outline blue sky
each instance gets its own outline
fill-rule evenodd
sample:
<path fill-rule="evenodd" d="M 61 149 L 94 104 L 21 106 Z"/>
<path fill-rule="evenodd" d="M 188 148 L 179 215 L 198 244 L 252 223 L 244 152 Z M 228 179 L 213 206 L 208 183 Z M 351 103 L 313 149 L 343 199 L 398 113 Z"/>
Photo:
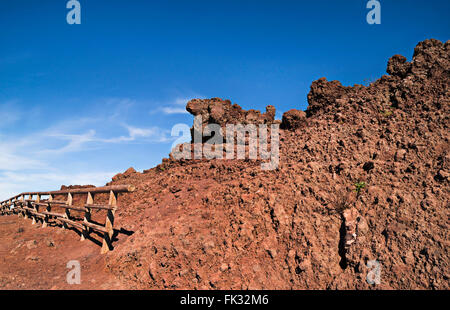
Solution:
<path fill-rule="evenodd" d="M 381 0 L 381 25 L 367 25 L 366 20 L 366 0 L 269 1 L 259 0 L 197 1 L 81 0 L 81 25 L 67 25 L 66 20 L 66 0 L 53 1 L 1 0 L 0 8 L 0 200 L 23 191 L 57 189 L 62 184 L 104 184 L 115 174 L 132 166 L 139 170 L 151 168 L 168 156 L 173 139 L 170 135 L 171 127 L 178 123 L 192 124 L 192 116 L 182 112 L 189 98 L 218 97 L 232 100 L 243 107 L 264 110 L 266 105 L 273 104 L 278 110 L 277 116 L 292 108 L 306 109 L 306 98 L 311 82 L 323 76 L 330 80 L 340 80 L 344 85 L 363 84 L 384 74 L 388 57 L 399 53 L 410 59 L 416 44 L 427 38 L 449 40 L 449 1 Z"/>

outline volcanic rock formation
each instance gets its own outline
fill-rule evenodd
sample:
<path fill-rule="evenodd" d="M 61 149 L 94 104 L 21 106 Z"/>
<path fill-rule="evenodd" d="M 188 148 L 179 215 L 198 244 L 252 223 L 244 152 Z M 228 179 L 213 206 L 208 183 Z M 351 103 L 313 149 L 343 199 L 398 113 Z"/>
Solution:
<path fill-rule="evenodd" d="M 229 100 L 223 100 L 219 98 L 214 98 L 210 99 L 193 99 L 187 103 L 186 110 L 197 118 L 200 123 L 196 125 L 194 120 L 194 125 L 191 129 L 192 142 L 194 142 L 194 135 L 195 131 L 200 132 L 205 132 L 205 127 L 211 124 L 216 124 L 220 126 L 222 131 L 222 139 L 225 140 L 226 134 L 226 125 L 231 124 L 235 125 L 240 124 L 244 125 L 249 124 L 253 124 L 257 125 L 261 124 L 265 124 L 269 125 L 275 123 L 280 123 L 275 118 L 276 109 L 270 105 L 266 107 L 266 112 L 261 114 L 260 111 L 252 109 L 247 111 L 242 109 L 238 104 L 233 104 L 233 106 Z M 205 142 L 211 138 L 208 137 L 203 137 L 203 142 Z"/>
<path fill-rule="evenodd" d="M 347 87 L 336 81 L 329 82 L 324 77 L 312 83 L 306 112 L 293 110 L 284 113 L 280 135 L 280 164 L 278 170 L 262 171 L 258 162 L 249 160 L 182 160 L 164 159 L 162 164 L 143 173 L 125 173 L 110 184 L 133 184 L 138 188 L 136 192 L 123 197 L 116 217 L 123 228 L 135 233 L 116 244 L 116 249 L 107 255 L 108 269 L 131 288 L 172 289 L 449 289 L 449 171 L 450 167 L 449 122 L 450 109 L 449 100 L 449 44 L 427 39 L 416 46 L 411 63 L 397 54 L 388 61 L 387 74 L 366 87 L 361 85 Z M 202 115 L 204 125 L 211 123 L 274 123 L 275 108 L 269 107 L 264 115 L 254 110 L 245 111 L 230 102 L 215 98 L 208 100 L 193 100 L 188 103 L 187 110 L 194 115 Z M 368 261 L 377 260 L 381 267 L 381 281 L 379 285 L 367 283 Z"/>

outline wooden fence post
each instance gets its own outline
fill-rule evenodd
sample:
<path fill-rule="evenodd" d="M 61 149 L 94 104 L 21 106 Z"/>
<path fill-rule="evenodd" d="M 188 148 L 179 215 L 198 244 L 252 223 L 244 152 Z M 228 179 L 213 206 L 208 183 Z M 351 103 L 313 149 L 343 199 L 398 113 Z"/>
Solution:
<path fill-rule="evenodd" d="M 103 239 L 101 253 L 103 254 L 113 250 L 112 243 L 114 235 L 114 224 L 118 201 L 118 194 L 124 192 L 133 192 L 136 187 L 129 185 L 115 185 L 96 188 L 62 190 L 46 192 L 28 192 L 17 195 L 6 201 L 0 202 L 0 215 L 17 214 L 25 219 L 31 218 L 33 225 L 42 220 L 42 227 L 48 227 L 51 219 L 55 218 L 56 223 L 62 222 L 62 229 L 67 229 L 70 227 L 76 227 L 82 230 L 81 241 L 85 240 L 94 231 L 103 233 Z M 92 221 L 92 209 L 106 210 L 107 212 L 104 226 Z M 73 206 L 73 194 L 87 194 L 87 199 L 85 207 Z M 96 193 L 109 193 L 109 201 L 107 205 L 103 204 L 94 204 L 94 197 Z M 80 222 L 79 216 L 71 217 L 70 210 L 74 210 L 84 212 L 84 217 L 83 222 Z M 65 209 L 64 213 L 52 213 L 51 209 L 55 207 Z M 55 196 L 67 195 L 67 200 L 55 200 Z M 47 204 L 45 198 L 42 204 L 43 196 L 48 196 Z M 45 208 L 46 212 L 40 211 Z"/>
<path fill-rule="evenodd" d="M 33 195 L 31 194 L 29 194 L 28 201 L 26 201 L 26 207 L 32 209 L 32 205 L 31 200 L 33 200 Z M 30 212 L 29 212 L 30 214 L 30 216 L 32 220 L 31 226 L 32 224 L 33 226 L 36 222 L 36 215 Z"/>
<path fill-rule="evenodd" d="M 36 211 L 38 214 L 39 210 L 39 206 L 38 204 L 40 203 L 41 195 L 39 194 L 37 194 L 34 206 L 35 213 Z M 43 219 L 41 218 L 36 217 L 36 221 L 39 222 L 39 219 Z"/>
<path fill-rule="evenodd" d="M 71 193 L 69 191 L 66 203 L 66 205 L 71 206 L 72 206 L 73 202 L 73 198 Z M 65 208 L 65 211 L 64 218 L 69 219 L 70 219 L 70 213 L 69 208 Z M 68 226 L 66 222 L 63 222 L 63 227 L 64 229 L 68 228 Z"/>
<path fill-rule="evenodd" d="M 114 193 L 111 189 L 110 194 L 108 206 L 109 205 L 114 207 L 112 209 L 107 211 L 107 215 L 106 220 L 105 227 L 108 231 L 104 234 L 104 238 L 101 251 L 101 254 L 104 254 L 112 250 L 112 246 L 111 245 L 112 239 L 114 232 L 113 228 L 114 222 L 114 217 L 117 206 L 117 193 Z"/>
<path fill-rule="evenodd" d="M 53 200 L 53 195 L 50 194 L 48 200 L 49 203 L 47 204 L 46 209 L 47 212 L 51 212 L 51 206 L 50 202 L 54 201 Z M 48 226 L 49 216 L 47 215 L 46 214 L 43 220 L 43 223 L 42 228 L 44 228 Z"/>
<path fill-rule="evenodd" d="M 32 201 L 28 201 L 27 204 L 28 207 L 32 209 L 36 212 L 39 212 L 35 203 L 34 205 Z M 38 222 L 38 218 L 36 214 L 32 214 L 31 212 L 32 216 L 32 225 L 36 224 Z M 40 195 L 37 195 L 35 202 L 39 202 L 40 198 Z M 31 193 L 29 196 L 29 200 L 33 200 L 33 196 Z"/>
<path fill-rule="evenodd" d="M 24 207 L 25 201 L 25 197 L 23 194 L 21 197 L 22 205 L 20 206 Z M 24 219 L 27 219 L 28 218 L 27 213 L 26 211 L 23 211 L 23 215 Z"/>
<path fill-rule="evenodd" d="M 17 206 L 17 200 L 13 200 L 13 204 L 14 208 L 15 211 L 13 212 L 17 212 L 18 217 L 20 217 L 20 211 L 16 210 Z"/>
<path fill-rule="evenodd" d="M 84 226 L 81 236 L 80 241 L 84 241 L 89 235 L 90 231 L 90 229 L 88 226 Z M 86 223 L 90 222 L 91 218 L 91 210 L 89 207 L 85 207 L 84 222 Z M 92 205 L 94 201 L 94 195 L 89 192 L 88 191 L 86 205 Z"/>

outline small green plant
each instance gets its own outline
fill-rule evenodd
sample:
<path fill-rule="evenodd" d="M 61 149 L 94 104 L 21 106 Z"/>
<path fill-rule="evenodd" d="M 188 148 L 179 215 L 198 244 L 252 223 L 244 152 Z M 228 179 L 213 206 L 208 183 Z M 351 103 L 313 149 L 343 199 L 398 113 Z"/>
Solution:
<path fill-rule="evenodd" d="M 361 190 L 365 188 L 366 184 L 365 182 L 360 182 L 362 181 L 358 182 L 354 184 L 355 186 L 355 190 L 357 194 L 357 196 L 359 196 L 361 191 Z"/>
<path fill-rule="evenodd" d="M 383 117 L 387 118 L 392 116 L 393 112 L 390 110 L 384 110 L 382 113 Z"/>

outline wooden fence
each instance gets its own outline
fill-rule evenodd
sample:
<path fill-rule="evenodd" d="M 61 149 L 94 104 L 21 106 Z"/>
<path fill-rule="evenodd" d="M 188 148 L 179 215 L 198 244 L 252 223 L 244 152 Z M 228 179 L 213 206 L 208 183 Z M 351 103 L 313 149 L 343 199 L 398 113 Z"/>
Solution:
<path fill-rule="evenodd" d="M 133 192 L 136 187 L 129 185 L 116 185 L 112 186 L 86 188 L 63 190 L 47 192 L 35 192 L 23 193 L 13 197 L 0 203 L 0 214 L 4 215 L 17 214 L 26 218 L 32 218 L 32 225 L 42 221 L 42 227 L 47 227 L 50 221 L 53 220 L 60 223 L 65 230 L 70 226 L 80 229 L 81 233 L 81 241 L 85 240 L 89 235 L 91 231 L 100 232 L 103 236 L 103 241 L 101 251 L 102 254 L 106 253 L 112 249 L 111 243 L 114 232 L 114 216 L 117 209 L 117 199 L 119 193 Z M 104 226 L 91 222 L 91 210 L 103 210 L 107 212 Z M 109 200 L 108 204 L 94 204 L 94 194 L 109 193 Z M 87 199 L 85 204 L 81 206 L 77 206 L 73 205 L 73 199 L 74 195 L 87 195 Z M 81 221 L 71 216 L 70 210 L 84 212 L 84 219 Z M 67 196 L 67 200 L 54 200 L 55 196 Z M 55 207 L 58 210 L 64 209 L 63 213 L 54 212 Z M 43 196 L 49 197 L 43 200 Z"/>

